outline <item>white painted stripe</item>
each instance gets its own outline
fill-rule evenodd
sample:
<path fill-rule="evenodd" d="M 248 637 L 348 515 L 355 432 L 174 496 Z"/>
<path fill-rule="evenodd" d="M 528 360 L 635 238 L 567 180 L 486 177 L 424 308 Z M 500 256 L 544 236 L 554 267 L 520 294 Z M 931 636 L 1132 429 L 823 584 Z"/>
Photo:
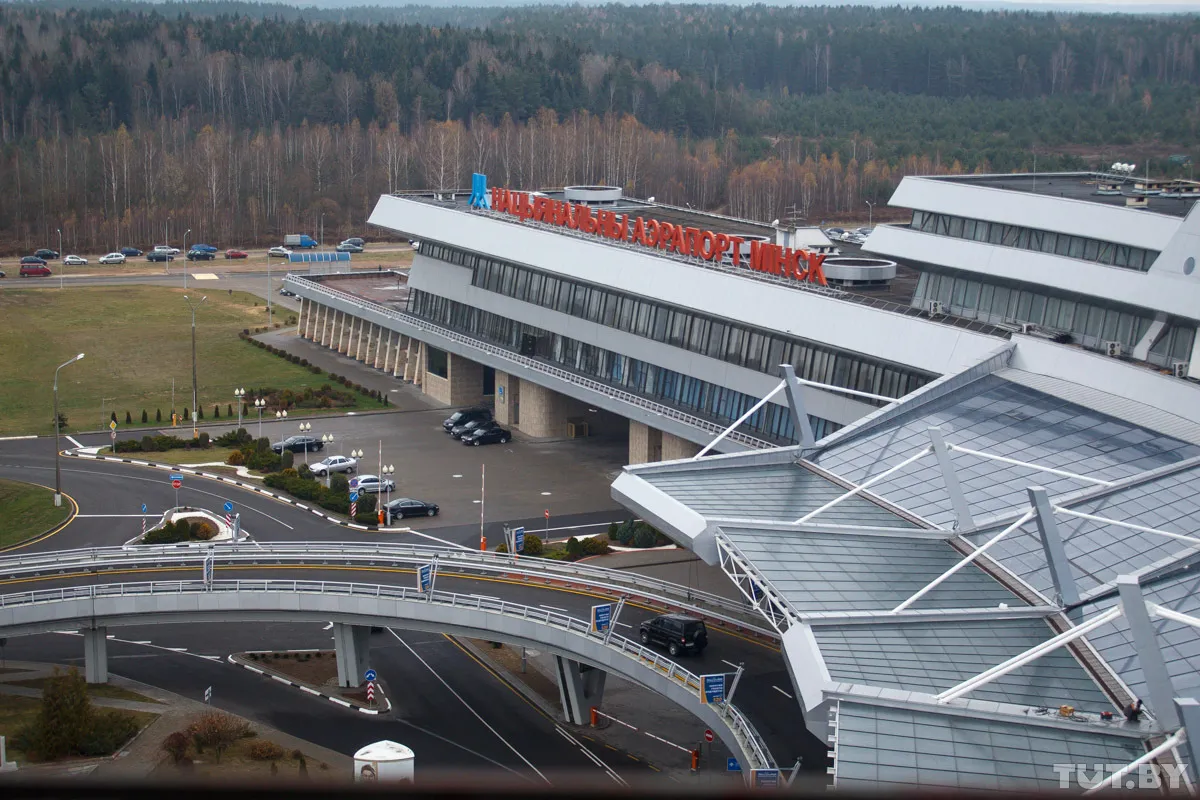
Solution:
<path fill-rule="evenodd" d="M 345 701 L 338 698 L 330 697 L 329 699 L 333 702 L 348 708 L 352 707 L 350 702 Z"/>
<path fill-rule="evenodd" d="M 289 680 L 276 675 L 271 676 L 272 679 L 287 685 L 292 685 L 293 682 Z"/>
<path fill-rule="evenodd" d="M 318 691 L 306 686 L 300 685 L 299 687 L 301 690 L 313 695 L 319 696 L 321 694 Z"/>
<path fill-rule="evenodd" d="M 150 515 L 134 514 L 77 514 L 75 518 L 136 518 Z"/>
<path fill-rule="evenodd" d="M 65 438 L 77 447 L 82 447 L 83 445 L 71 436 L 68 435 L 63 438 Z"/>
<path fill-rule="evenodd" d="M 539 604 L 539 607 L 544 608 L 551 610 L 560 611 L 565 613 L 569 613 L 568 609 L 563 608 L 544 604 Z"/>
<path fill-rule="evenodd" d="M 19 436 L 0 437 L 0 441 L 12 441 L 21 440 L 36 439 L 38 435 L 21 435 Z M 80 446 L 77 442 L 75 446 Z M 71 437 L 65 437 L 69 439 Z M 72 438 L 71 441 L 75 441 Z"/>
<path fill-rule="evenodd" d="M 779 687 L 774 685 L 771 687 L 786 697 L 790 699 L 794 699 L 792 695 Z"/>
<path fill-rule="evenodd" d="M 603 527 L 607 528 L 610 524 L 622 524 L 625 520 L 618 520 L 611 522 L 601 522 L 558 527 L 542 528 L 527 527 L 527 532 L 534 533 L 566 531 L 597 527 Z"/>
<path fill-rule="evenodd" d="M 721 659 L 722 663 L 723 663 L 735 669 L 735 671 L 738 667 L 738 665 L 736 664 L 723 659 Z"/>

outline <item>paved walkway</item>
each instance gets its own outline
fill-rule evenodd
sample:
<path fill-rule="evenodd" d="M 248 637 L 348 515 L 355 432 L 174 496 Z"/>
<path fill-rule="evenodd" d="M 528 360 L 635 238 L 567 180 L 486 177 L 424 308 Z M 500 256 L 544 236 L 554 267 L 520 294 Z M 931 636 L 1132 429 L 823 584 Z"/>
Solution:
<path fill-rule="evenodd" d="M 298 336 L 292 327 L 260 334 L 253 338 L 303 358 L 330 373 L 345 376 L 371 390 L 378 390 L 387 395 L 391 404 L 399 411 L 420 411 L 446 407 L 423 393 L 417 387 L 391 375 L 323 346 Z"/>

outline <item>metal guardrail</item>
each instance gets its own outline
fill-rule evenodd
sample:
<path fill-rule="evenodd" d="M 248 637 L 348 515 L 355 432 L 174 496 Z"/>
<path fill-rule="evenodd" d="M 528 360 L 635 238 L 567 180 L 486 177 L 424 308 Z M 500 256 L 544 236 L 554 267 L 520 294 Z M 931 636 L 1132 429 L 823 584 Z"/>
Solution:
<path fill-rule="evenodd" d="M 388 317 L 425 331 L 489 354 L 500 359 L 637 407 L 715 435 L 722 433 L 727 426 L 676 409 L 613 386 L 514 352 L 498 346 L 434 324 L 425 319 L 365 300 L 349 293 L 329 288 L 302 276 L 289 275 L 286 279 L 305 291 L 323 295 L 358 308 Z M 733 432 L 727 438 L 754 449 L 776 448 L 780 445 L 740 432 Z"/>
<path fill-rule="evenodd" d="M 349 564 L 416 568 L 437 558 L 439 573 L 473 576 L 507 577 L 531 584 L 568 583 L 608 595 L 622 595 L 649 603 L 689 610 L 711 620 L 767 638 L 778 638 L 774 631 L 752 624 L 761 618 L 750 604 L 637 573 L 530 557 L 516 558 L 504 554 L 418 544 L 319 543 L 307 542 L 264 543 L 247 542 L 237 545 L 226 543 L 206 547 L 165 545 L 91 548 L 0 557 L 0 580 L 43 576 L 49 578 L 73 572 L 172 566 L 199 567 L 211 553 L 215 564 L 224 566 L 293 565 L 300 567 Z"/>
<path fill-rule="evenodd" d="M 639 643 L 615 633 L 606 636 L 592 632 L 590 622 L 548 609 L 509 602 L 504 600 L 435 590 L 430 593 L 423 593 L 414 588 L 388 585 L 341 582 L 283 580 L 216 580 L 207 585 L 204 581 L 178 581 L 107 584 L 35 590 L 0 596 L 0 609 L 8 610 L 67 601 L 139 596 L 238 593 L 308 594 L 388 599 L 494 613 L 530 621 L 563 630 L 614 650 L 646 667 L 654 670 L 695 697 L 698 704 L 702 702 L 701 677 Z M 736 707 L 727 706 L 725 719 L 741 750 L 758 762 L 754 767 L 773 767 L 767 748 L 757 732 Z"/>

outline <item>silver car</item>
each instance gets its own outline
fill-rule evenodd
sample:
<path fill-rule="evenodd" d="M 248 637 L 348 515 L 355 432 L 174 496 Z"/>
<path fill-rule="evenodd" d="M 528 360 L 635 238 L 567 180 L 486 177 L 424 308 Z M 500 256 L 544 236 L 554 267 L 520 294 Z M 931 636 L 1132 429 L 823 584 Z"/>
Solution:
<path fill-rule="evenodd" d="M 358 478 L 357 492 L 364 493 L 377 494 L 383 491 L 395 491 L 395 483 L 389 479 L 381 482 L 378 476 L 372 475 L 363 475 Z"/>
<path fill-rule="evenodd" d="M 340 456 L 330 456 L 315 464 L 311 465 L 310 469 L 314 475 L 324 476 L 336 472 L 340 472 L 353 473 L 357 467 L 357 463 L 356 459 Z"/>

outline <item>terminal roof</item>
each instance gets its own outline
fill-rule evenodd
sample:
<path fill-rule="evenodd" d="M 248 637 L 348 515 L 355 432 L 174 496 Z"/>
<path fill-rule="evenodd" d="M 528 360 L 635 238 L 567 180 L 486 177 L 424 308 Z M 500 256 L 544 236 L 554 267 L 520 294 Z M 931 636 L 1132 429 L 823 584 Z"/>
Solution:
<path fill-rule="evenodd" d="M 1139 180 L 1137 176 L 1115 176 L 1102 173 L 1057 173 L 937 176 L 930 179 L 998 189 L 1125 207 L 1128 197 L 1134 197 L 1133 188 Z M 1147 209 L 1151 212 L 1183 218 L 1191 209 L 1196 197 L 1166 197 L 1151 194 L 1148 198 Z M 1103 185 L 1120 186 L 1122 195 L 1098 195 L 1096 190 Z"/>

